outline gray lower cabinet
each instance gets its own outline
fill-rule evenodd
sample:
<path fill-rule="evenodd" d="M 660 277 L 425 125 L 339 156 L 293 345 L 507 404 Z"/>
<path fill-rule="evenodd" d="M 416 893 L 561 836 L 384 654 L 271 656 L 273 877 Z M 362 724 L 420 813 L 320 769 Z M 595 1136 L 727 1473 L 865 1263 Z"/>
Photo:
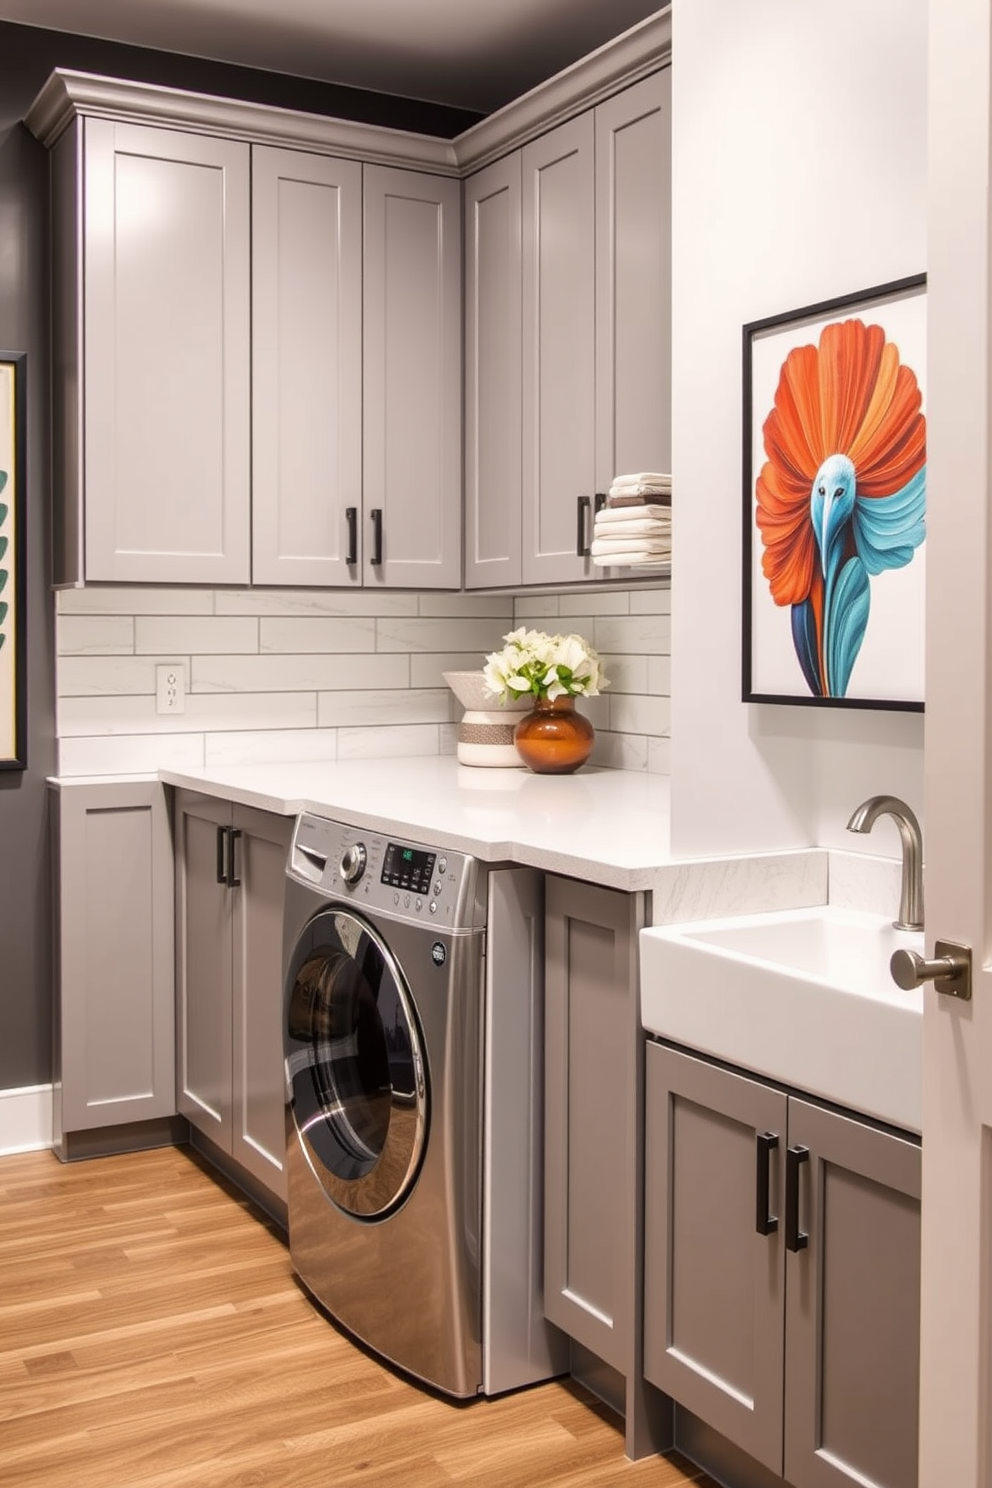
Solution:
<path fill-rule="evenodd" d="M 180 790 L 175 807 L 177 991 L 177 1101 L 179 1111 L 221 1152 L 277 1199 L 285 1201 L 282 1000 L 282 917 L 286 859 L 292 828 L 291 819 Z"/>
<path fill-rule="evenodd" d="M 65 783 L 53 787 L 51 820 L 56 876 L 56 959 L 54 1111 L 54 1149 L 64 1158 L 123 1146 L 151 1144 L 154 1124 L 162 1122 L 164 1141 L 168 1118 L 175 1117 L 174 1048 L 174 947 L 172 931 L 173 874 L 169 819 L 163 787 L 156 782 Z M 97 1132 L 112 1127 L 115 1131 L 97 1142 Z M 120 1130 L 130 1126 L 132 1140 Z"/>
<path fill-rule="evenodd" d="M 644 1368 L 647 1379 L 794 1488 L 836 1488 L 845 1483 L 884 1488 L 917 1488 L 921 1148 L 917 1142 L 666 1046 L 649 1042 L 646 1053 Z"/>

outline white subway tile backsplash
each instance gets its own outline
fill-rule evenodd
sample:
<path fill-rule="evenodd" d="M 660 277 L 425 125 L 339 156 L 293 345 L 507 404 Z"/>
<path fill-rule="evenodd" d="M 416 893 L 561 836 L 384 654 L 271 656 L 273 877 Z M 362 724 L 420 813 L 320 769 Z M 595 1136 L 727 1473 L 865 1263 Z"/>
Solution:
<path fill-rule="evenodd" d="M 670 592 L 667 585 L 518 596 L 361 590 L 199 589 L 103 586 L 60 592 L 57 597 L 57 680 L 61 770 L 66 774 L 143 773 L 168 763 L 184 766 L 264 760 L 308 760 L 455 753 L 460 709 L 443 680 L 443 671 L 475 671 L 517 626 L 585 635 L 604 658 L 612 686 L 600 697 L 578 703 L 597 728 L 595 764 L 667 773 L 669 768 L 670 688 Z M 188 688 L 182 715 L 159 715 L 155 706 L 155 664 L 168 659 L 185 665 Z"/>
<path fill-rule="evenodd" d="M 135 620 L 131 615 L 78 615 L 58 614 L 56 628 L 56 650 L 58 655 L 87 657 L 117 654 L 131 654 L 134 650 Z"/>
<path fill-rule="evenodd" d="M 104 774 L 152 773 L 165 766 L 177 768 L 201 768 L 204 764 L 204 737 L 202 733 L 180 734 L 165 736 L 159 733 L 136 735 L 121 735 L 113 737 L 63 737 L 59 742 L 59 773 L 68 776 Z"/>
<path fill-rule="evenodd" d="M 194 656 L 192 660 L 191 692 L 297 692 L 305 690 L 369 689 L 376 690 L 404 688 L 408 685 L 409 665 L 406 655 L 356 655 L 320 654 L 286 655 L 273 653 L 259 656 Z"/>
<path fill-rule="evenodd" d="M 376 620 L 377 650 L 381 652 L 431 652 L 461 650 L 476 650 L 481 656 L 501 646 L 505 627 L 505 621 L 473 618 L 461 619 L 455 617 L 437 618 L 397 619 L 387 616 Z"/>
<path fill-rule="evenodd" d="M 418 612 L 421 617 L 493 618 L 505 623 L 504 629 L 512 628 L 514 604 L 512 595 L 485 595 L 457 593 L 434 592 L 420 595 Z"/>
<path fill-rule="evenodd" d="M 380 693 L 367 691 L 343 691 L 321 692 L 318 696 L 318 722 L 320 727 L 339 727 L 386 725 L 400 725 L 449 722 L 451 693 L 446 689 L 392 690 Z"/>
<path fill-rule="evenodd" d="M 70 615 L 80 614 L 127 615 L 149 614 L 154 615 L 206 615 L 214 613 L 215 591 L 208 589 L 189 589 L 164 586 L 138 587 L 111 585 L 57 591 L 57 610 L 59 614 Z"/>
<path fill-rule="evenodd" d="M 177 654 L 195 654 L 258 653 L 258 621 L 253 618 L 162 616 L 138 616 L 135 620 L 135 653 L 142 654 L 172 655 Z"/>
<path fill-rule="evenodd" d="M 333 729 L 305 729 L 276 728 L 269 730 L 219 733 L 207 735 L 204 762 L 205 767 L 272 762 L 309 762 L 334 761 L 337 751 L 337 732 Z"/>
<path fill-rule="evenodd" d="M 375 618 L 370 616 L 315 617 L 263 617 L 257 622 L 259 626 L 257 649 L 264 653 L 314 653 L 371 652 L 375 650 L 376 633 Z"/>
<path fill-rule="evenodd" d="M 437 726 L 428 725 L 420 726 L 409 725 L 396 727 L 344 728 L 338 731 L 338 759 L 373 758 L 399 758 L 413 756 L 431 756 L 439 754 L 439 731 Z"/>
<path fill-rule="evenodd" d="M 230 615 L 341 617 L 392 615 L 397 616 L 417 616 L 417 594 L 408 592 L 375 590 L 265 589 L 233 589 L 216 591 L 216 613 Z"/>
<path fill-rule="evenodd" d="M 313 728 L 317 726 L 317 707 L 316 692 L 264 694 L 246 693 L 187 694 L 183 714 L 161 715 L 156 712 L 155 697 L 60 698 L 58 706 L 58 726 L 60 737 L 197 732 L 264 729 L 268 727 L 295 728 Z"/>
<path fill-rule="evenodd" d="M 129 656 L 63 656 L 57 659 L 57 678 L 59 695 L 63 697 L 80 696 L 106 696 L 154 694 L 156 689 L 155 658 Z"/>

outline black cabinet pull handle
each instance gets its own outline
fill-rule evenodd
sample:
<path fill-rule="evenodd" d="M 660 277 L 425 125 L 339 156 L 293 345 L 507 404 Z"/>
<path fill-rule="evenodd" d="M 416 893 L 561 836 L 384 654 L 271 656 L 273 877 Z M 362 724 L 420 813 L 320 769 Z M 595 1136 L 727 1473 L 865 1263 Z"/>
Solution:
<path fill-rule="evenodd" d="M 228 854 L 227 873 L 225 881 L 228 888 L 236 888 L 241 886 L 241 879 L 235 875 L 235 842 L 242 837 L 242 831 L 238 829 L 227 828 L 228 844 Z"/>
<path fill-rule="evenodd" d="M 769 1201 L 771 1154 L 778 1146 L 778 1135 L 772 1132 L 756 1133 L 756 1231 L 759 1235 L 768 1236 L 778 1230 L 778 1218 L 769 1213 Z"/>
<path fill-rule="evenodd" d="M 220 884 L 227 884 L 227 872 L 225 864 L 225 848 L 227 829 L 221 825 L 216 827 L 216 881 Z"/>
<path fill-rule="evenodd" d="M 594 495 L 594 514 L 598 514 L 607 504 L 608 498 L 606 493 L 599 492 Z"/>
<path fill-rule="evenodd" d="M 587 519 L 591 504 L 589 496 L 578 496 L 577 503 L 576 556 L 580 558 L 590 557 L 587 532 Z"/>
<path fill-rule="evenodd" d="M 345 513 L 348 530 L 348 547 L 345 561 L 348 566 L 355 566 L 358 560 L 357 555 L 357 507 L 347 507 Z"/>
<path fill-rule="evenodd" d="M 796 1253 L 807 1248 L 809 1236 L 799 1228 L 799 1183 L 801 1166 L 809 1161 L 809 1151 L 806 1147 L 798 1145 L 787 1149 L 786 1155 L 785 1243 L 788 1250 Z"/>
<path fill-rule="evenodd" d="M 373 526 L 373 553 L 370 561 L 372 566 L 381 566 L 382 562 L 382 510 L 374 507 L 370 512 L 370 516 Z"/>

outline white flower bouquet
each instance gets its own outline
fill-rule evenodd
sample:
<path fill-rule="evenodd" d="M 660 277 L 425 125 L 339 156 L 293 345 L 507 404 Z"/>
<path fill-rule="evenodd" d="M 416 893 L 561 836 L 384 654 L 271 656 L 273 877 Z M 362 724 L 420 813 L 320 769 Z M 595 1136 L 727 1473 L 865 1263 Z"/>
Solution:
<path fill-rule="evenodd" d="M 595 696 L 608 684 L 598 653 L 578 635 L 551 635 L 522 627 L 505 635 L 503 649 L 487 656 L 483 673 L 488 691 L 502 701 L 530 694 L 537 698 L 552 701 L 564 696 Z"/>

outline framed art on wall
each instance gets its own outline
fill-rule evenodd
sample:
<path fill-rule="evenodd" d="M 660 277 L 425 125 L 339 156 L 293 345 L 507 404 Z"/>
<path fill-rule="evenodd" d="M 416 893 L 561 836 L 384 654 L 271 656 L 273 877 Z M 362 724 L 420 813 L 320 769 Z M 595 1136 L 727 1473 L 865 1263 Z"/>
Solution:
<path fill-rule="evenodd" d="M 743 546 L 743 700 L 922 711 L 924 700 L 924 585 L 926 486 L 926 280 L 922 274 L 745 325 L 744 329 L 743 406 L 744 541 Z"/>
<path fill-rule="evenodd" d="M 24 531 L 26 355 L 0 352 L 0 770 L 22 770 L 26 768 L 26 674 L 25 563 Z"/>

